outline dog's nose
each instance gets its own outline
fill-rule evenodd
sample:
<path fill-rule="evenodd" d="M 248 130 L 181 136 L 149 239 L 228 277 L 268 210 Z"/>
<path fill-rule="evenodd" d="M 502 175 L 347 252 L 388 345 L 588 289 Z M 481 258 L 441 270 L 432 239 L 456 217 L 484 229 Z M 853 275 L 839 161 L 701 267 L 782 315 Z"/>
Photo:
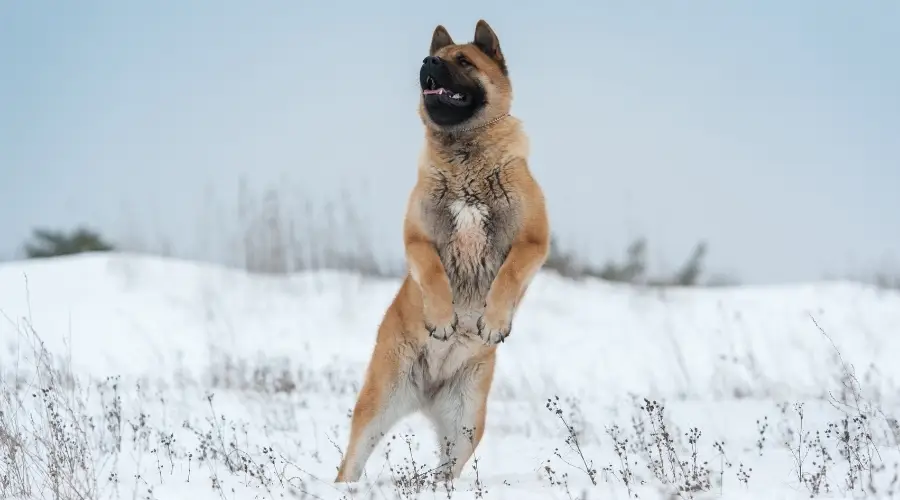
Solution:
<path fill-rule="evenodd" d="M 423 61 L 423 65 L 425 66 L 436 67 L 440 66 L 444 63 L 443 62 L 440 58 L 433 56 L 428 56 L 430 57 L 426 57 Z"/>

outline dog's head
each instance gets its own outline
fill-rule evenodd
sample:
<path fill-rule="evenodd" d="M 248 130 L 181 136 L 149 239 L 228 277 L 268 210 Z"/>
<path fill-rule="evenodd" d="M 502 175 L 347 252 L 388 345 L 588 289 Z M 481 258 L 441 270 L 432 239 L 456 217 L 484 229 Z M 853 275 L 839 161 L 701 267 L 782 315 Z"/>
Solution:
<path fill-rule="evenodd" d="M 498 37 L 484 20 L 479 20 L 476 25 L 474 41 L 464 44 L 455 44 L 446 29 L 439 25 L 434 30 L 428 57 L 423 60 L 419 76 L 421 91 L 419 112 L 426 126 L 439 131 L 452 132 L 478 127 L 509 113 L 512 97 L 512 91 L 505 60 L 500 48 Z"/>

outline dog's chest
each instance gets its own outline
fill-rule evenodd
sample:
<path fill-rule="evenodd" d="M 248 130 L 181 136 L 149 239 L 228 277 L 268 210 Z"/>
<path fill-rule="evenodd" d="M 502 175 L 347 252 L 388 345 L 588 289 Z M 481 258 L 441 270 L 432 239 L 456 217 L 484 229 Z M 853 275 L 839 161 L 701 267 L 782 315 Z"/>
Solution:
<path fill-rule="evenodd" d="M 441 177 L 426 201 L 425 211 L 426 223 L 430 226 L 439 256 L 453 288 L 455 302 L 461 306 L 481 306 L 492 281 L 509 251 L 517 226 L 517 208 L 515 200 L 504 187 L 500 176 L 495 173 L 481 176 L 453 178 Z"/>

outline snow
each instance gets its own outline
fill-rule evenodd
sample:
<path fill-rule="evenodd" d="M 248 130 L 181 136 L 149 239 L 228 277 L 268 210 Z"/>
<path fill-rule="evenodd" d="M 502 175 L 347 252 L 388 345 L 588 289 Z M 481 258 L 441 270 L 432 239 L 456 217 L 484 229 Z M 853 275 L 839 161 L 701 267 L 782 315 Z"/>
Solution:
<path fill-rule="evenodd" d="M 847 282 L 700 289 L 642 288 L 590 280 L 576 281 L 543 271 L 533 282 L 517 316 L 513 335 L 501 346 L 484 439 L 477 451 L 478 475 L 469 462 L 452 498 L 477 498 L 476 478 L 487 488 L 484 498 L 629 498 L 608 427 L 616 423 L 629 438 L 629 467 L 639 484 L 630 489 L 642 498 L 667 498 L 672 489 L 652 473 L 652 461 L 633 426 L 644 398 L 665 402 L 666 421 L 676 438 L 680 460 L 691 461 L 685 432 L 699 428 L 698 462 L 709 461 L 711 487 L 693 498 L 808 498 L 810 476 L 819 464 L 812 443 L 817 430 L 832 459 L 826 473 L 832 499 L 859 496 L 860 486 L 848 492 L 846 472 L 865 452 L 841 458 L 839 442 L 826 432 L 829 424 L 862 413 L 877 450 L 870 469 L 879 494 L 886 499 L 900 454 L 891 418 L 898 413 L 900 372 L 900 293 Z M 283 277 L 254 275 L 201 263 L 117 253 L 0 264 L 0 364 L 5 390 L 29 395 L 46 380 L 38 376 L 34 336 L 39 336 L 57 364 L 77 377 L 78 389 L 60 397 L 86 405 L 76 413 L 109 423 L 113 376 L 121 399 L 122 431 L 117 434 L 100 425 L 89 438 L 97 483 L 95 498 L 277 498 L 292 489 L 322 498 L 395 498 L 403 489 L 391 483 L 410 456 L 426 471 L 436 465 L 434 438 L 424 418 L 412 416 L 397 426 L 367 463 L 367 480 L 354 487 L 331 484 L 349 431 L 349 416 L 375 336 L 376 328 L 400 281 L 368 278 L 347 272 L 325 271 Z M 566 426 L 545 405 L 558 395 L 564 418 L 575 426 L 584 456 L 598 470 L 596 487 L 578 466 L 583 461 L 567 442 Z M 262 481 L 245 472 L 229 472 L 223 456 L 200 462 L 201 450 L 218 447 L 264 468 Z M 803 431 L 811 431 L 809 441 L 800 441 L 796 402 L 804 403 Z M 853 368 L 860 384 L 842 390 L 844 367 Z M 566 485 L 551 485 L 545 466 L 566 477 Z M 442 486 L 421 492 L 421 498 L 448 497 Z M 104 451 L 121 438 L 122 452 Z M 18 417 L 21 428 L 41 426 Z M 744 485 L 739 469 L 753 469 Z M 802 459 L 802 472 L 785 440 Z M 712 443 L 725 440 L 723 456 Z M 757 419 L 770 424 L 761 434 Z"/>

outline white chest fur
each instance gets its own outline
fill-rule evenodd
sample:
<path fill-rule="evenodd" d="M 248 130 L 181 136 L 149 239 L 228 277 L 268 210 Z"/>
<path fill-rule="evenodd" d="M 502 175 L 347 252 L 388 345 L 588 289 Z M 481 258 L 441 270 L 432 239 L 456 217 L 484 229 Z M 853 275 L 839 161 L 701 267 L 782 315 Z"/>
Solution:
<path fill-rule="evenodd" d="M 476 258 L 481 255 L 487 242 L 487 235 L 485 229 L 485 223 L 490 215 L 486 206 L 468 203 L 464 200 L 456 200 L 450 203 L 449 207 L 454 223 L 454 241 L 461 258 L 466 259 Z"/>

